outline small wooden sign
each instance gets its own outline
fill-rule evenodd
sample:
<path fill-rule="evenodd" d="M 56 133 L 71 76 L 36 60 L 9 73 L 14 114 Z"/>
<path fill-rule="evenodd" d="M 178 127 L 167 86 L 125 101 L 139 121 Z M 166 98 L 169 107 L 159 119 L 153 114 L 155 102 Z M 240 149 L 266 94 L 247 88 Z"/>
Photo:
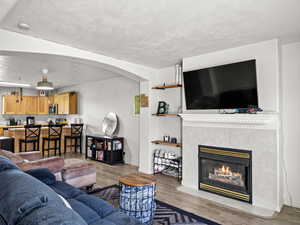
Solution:
<path fill-rule="evenodd" d="M 149 107 L 149 97 L 144 94 L 141 94 L 140 97 L 141 107 L 145 107 L 143 108 Z"/>

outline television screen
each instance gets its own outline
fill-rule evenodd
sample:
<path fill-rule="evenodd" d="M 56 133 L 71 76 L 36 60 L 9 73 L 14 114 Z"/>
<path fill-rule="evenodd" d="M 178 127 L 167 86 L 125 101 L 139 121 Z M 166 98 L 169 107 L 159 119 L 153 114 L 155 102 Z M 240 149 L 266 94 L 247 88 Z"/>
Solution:
<path fill-rule="evenodd" d="M 249 105 L 258 107 L 257 83 L 256 76 L 256 63 L 254 59 L 247 61 L 213 67 L 191 71 L 185 72 L 183 73 L 186 104 L 187 110 L 200 109 L 229 109 L 248 108 Z"/>

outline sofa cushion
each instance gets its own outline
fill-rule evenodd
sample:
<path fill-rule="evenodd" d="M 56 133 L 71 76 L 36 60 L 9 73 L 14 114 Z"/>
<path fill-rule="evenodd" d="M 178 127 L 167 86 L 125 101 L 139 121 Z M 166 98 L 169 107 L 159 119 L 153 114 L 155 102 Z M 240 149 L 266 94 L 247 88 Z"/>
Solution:
<path fill-rule="evenodd" d="M 107 216 L 116 211 L 117 211 L 111 204 L 97 197 L 90 195 L 84 194 L 80 194 L 82 195 L 79 195 L 75 198 L 76 200 L 81 202 L 86 205 L 93 210 L 102 218 Z"/>
<path fill-rule="evenodd" d="M 49 186 L 56 192 L 56 193 L 60 195 L 66 199 L 74 198 L 81 194 L 85 193 L 83 192 L 79 189 L 75 188 L 72 186 L 68 184 L 63 182 L 57 181 L 57 182 Z"/>
<path fill-rule="evenodd" d="M 116 225 L 134 225 L 143 224 L 139 222 L 133 217 L 130 217 L 124 213 L 119 211 L 117 211 L 111 214 L 104 218 L 107 220 L 111 222 Z"/>
<path fill-rule="evenodd" d="M 75 199 L 67 199 L 67 200 L 71 206 L 74 211 L 75 211 L 84 219 L 87 224 L 91 224 L 98 220 L 99 220 L 102 218 L 97 214 L 98 213 L 83 203 Z"/>
<path fill-rule="evenodd" d="M 14 169 L 18 169 L 18 167 L 14 164 L 16 163 L 14 163 L 7 158 L 3 156 L 0 156 L 0 172 L 5 171 L 3 170 Z"/>
<path fill-rule="evenodd" d="M 56 178 L 55 176 L 49 169 L 45 168 L 34 168 L 36 169 L 31 169 L 25 172 L 28 174 L 36 178 L 44 183 L 48 185 L 54 184 L 56 182 Z"/>
<path fill-rule="evenodd" d="M 18 155 L 8 151 L 2 150 L 0 150 L 0 155 L 1 155 L 9 159 L 16 164 L 19 164 L 23 162 L 25 160 L 20 156 Z"/>
<path fill-rule="evenodd" d="M 49 187 L 33 177 L 21 171 L 10 161 L 4 157 L 0 157 L 0 181 L 0 202 L 5 202 L 5 204 L 0 204 L 0 213 L 2 220 L 11 225 L 17 224 L 20 225 L 40 225 L 44 224 L 53 225 L 69 224 L 76 225 L 86 225 L 85 221 L 74 211 L 66 207 L 63 202 L 55 192 Z"/>

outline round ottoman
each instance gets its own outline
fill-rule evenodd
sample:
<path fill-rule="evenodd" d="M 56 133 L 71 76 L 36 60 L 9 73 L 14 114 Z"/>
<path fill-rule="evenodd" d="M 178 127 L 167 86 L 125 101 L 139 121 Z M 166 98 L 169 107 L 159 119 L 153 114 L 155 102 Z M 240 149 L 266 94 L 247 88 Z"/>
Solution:
<path fill-rule="evenodd" d="M 156 206 L 155 201 L 155 195 L 156 181 L 154 176 L 140 173 L 136 173 L 125 176 L 119 178 L 120 186 L 120 210 L 129 216 L 133 216 L 141 222 L 145 224 L 152 224 L 155 210 Z"/>

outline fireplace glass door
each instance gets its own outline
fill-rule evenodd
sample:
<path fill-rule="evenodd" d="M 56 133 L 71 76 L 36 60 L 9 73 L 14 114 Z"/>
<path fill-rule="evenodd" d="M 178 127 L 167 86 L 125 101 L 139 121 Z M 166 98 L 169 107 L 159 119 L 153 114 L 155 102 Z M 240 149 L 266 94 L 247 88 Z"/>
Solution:
<path fill-rule="evenodd" d="M 199 189 L 205 190 L 233 198 L 249 202 L 251 202 L 251 153 L 238 150 L 220 148 L 204 146 L 200 146 L 199 153 Z"/>

